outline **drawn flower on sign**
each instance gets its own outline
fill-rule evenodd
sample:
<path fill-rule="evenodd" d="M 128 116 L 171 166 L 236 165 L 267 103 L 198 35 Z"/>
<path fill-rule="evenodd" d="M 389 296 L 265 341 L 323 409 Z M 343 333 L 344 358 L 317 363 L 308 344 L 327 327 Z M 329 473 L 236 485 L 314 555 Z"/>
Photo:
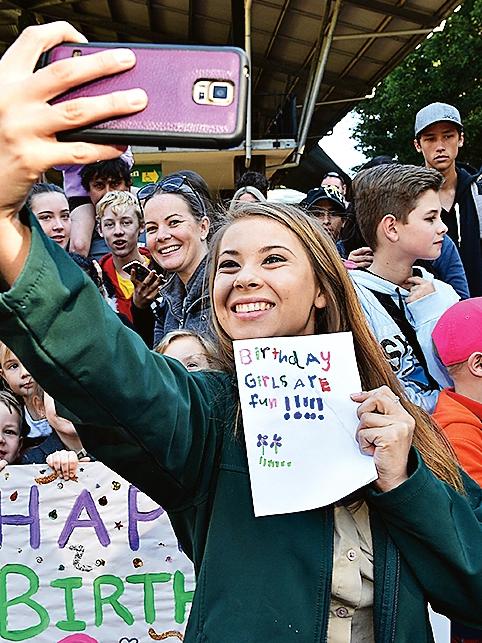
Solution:
<path fill-rule="evenodd" d="M 282 441 L 282 436 L 277 436 L 279 435 L 275 434 L 274 433 L 272 442 L 270 444 L 270 448 L 274 448 L 275 450 L 276 455 L 278 451 L 278 448 L 282 446 L 281 439 Z"/>
<path fill-rule="evenodd" d="M 257 446 L 258 447 L 262 447 L 262 455 L 264 455 L 264 447 L 268 445 L 267 438 L 268 440 L 268 436 L 266 435 L 258 434 L 257 439 L 258 439 Z"/>

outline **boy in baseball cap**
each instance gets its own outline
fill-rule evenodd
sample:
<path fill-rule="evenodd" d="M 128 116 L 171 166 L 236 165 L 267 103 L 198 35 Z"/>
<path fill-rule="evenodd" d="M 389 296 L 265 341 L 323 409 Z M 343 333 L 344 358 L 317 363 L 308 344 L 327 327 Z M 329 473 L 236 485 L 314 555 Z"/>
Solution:
<path fill-rule="evenodd" d="M 441 316 L 432 333 L 432 339 L 441 361 L 447 369 L 454 382 L 454 387 L 444 389 L 440 394 L 433 417 L 441 427 L 454 448 L 462 467 L 482 486 L 482 297 L 457 302 Z"/>
<path fill-rule="evenodd" d="M 482 252 L 481 239 L 482 227 L 479 223 L 479 215 L 476 202 L 478 192 L 477 175 L 470 174 L 466 169 L 456 166 L 457 155 L 464 142 L 464 136 L 462 120 L 458 109 L 450 104 L 435 102 L 424 107 L 416 114 L 414 131 L 415 135 L 414 146 L 423 155 L 426 167 L 436 169 L 442 173 L 445 180 L 439 193 L 442 209 L 442 219 L 448 229 L 447 233 L 457 246 L 465 271 L 471 297 L 482 296 Z"/>

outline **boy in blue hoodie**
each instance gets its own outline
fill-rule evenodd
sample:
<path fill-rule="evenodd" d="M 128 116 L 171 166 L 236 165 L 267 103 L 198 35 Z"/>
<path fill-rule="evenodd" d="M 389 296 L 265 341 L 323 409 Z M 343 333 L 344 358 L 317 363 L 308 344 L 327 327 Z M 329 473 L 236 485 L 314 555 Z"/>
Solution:
<path fill-rule="evenodd" d="M 431 340 L 431 333 L 435 324 L 443 312 L 460 298 L 452 287 L 436 279 L 425 268 L 413 267 L 416 259 L 435 259 L 439 257 L 447 226 L 442 222 L 439 193 L 444 177 L 436 170 L 405 165 L 382 165 L 359 173 L 352 184 L 357 218 L 362 234 L 373 251 L 373 262 L 367 270 L 357 270 L 350 273 L 368 321 L 394 371 L 403 384 L 410 399 L 429 412 L 433 411 L 441 388 L 451 385 L 450 377 L 434 353 Z"/>

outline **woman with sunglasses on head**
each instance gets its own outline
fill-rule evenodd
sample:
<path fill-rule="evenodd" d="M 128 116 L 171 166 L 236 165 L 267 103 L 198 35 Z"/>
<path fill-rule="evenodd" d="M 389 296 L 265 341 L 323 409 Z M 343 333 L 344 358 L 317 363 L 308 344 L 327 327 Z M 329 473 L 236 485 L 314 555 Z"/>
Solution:
<path fill-rule="evenodd" d="M 482 490 L 458 468 L 449 447 L 428 416 L 407 400 L 365 321 L 354 290 L 334 246 L 314 219 L 289 206 L 254 203 L 235 209 L 213 242 L 210 288 L 223 371 L 188 372 L 181 363 L 148 350 L 137 335 L 126 330 L 63 251 L 49 245 L 22 206 L 31 179 L 51 163 L 113 156 L 120 151 L 108 146 L 56 142 L 54 132 L 142 108 L 142 95 L 126 92 L 86 99 L 83 111 L 68 105 L 70 117 L 47 101 L 65 88 L 135 64 L 127 52 L 106 52 L 60 62 L 60 69 L 31 73 L 39 53 L 62 40 L 77 41 L 82 37 L 70 26 L 59 24 L 30 28 L 0 63 L 0 159 L 7 174 L 6 189 L 0 193 L 0 273 L 8 290 L 0 295 L 0 334 L 45 387 L 75 415 L 84 447 L 166 508 L 185 552 L 193 559 L 198 580 L 184 642 L 289 643 L 372 643 L 427 643 L 433 640 L 426 602 L 439 611 L 475 627 L 481 627 L 482 563 Z M 364 392 L 351 394 L 358 406 L 357 440 L 363 453 L 373 456 L 379 479 L 346 501 L 314 510 L 258 518 L 254 516 L 237 389 L 233 382 L 233 344 L 234 339 L 307 335 L 351 330 Z M 97 319 L 96 333 L 65 334 L 74 325 L 80 327 L 86 310 Z M 22 126 L 37 113 L 40 130 Z"/>
<path fill-rule="evenodd" d="M 207 249 L 207 240 L 210 226 L 209 205 L 201 192 L 197 190 L 187 174 L 174 173 L 165 177 L 157 183 L 148 185 L 140 189 L 137 196 L 143 207 L 145 220 L 146 244 L 155 262 L 167 273 L 171 275 L 160 291 L 160 296 L 154 304 L 155 323 L 154 330 L 154 347 L 169 332 L 183 327 L 204 334 L 209 328 L 209 311 L 210 307 L 205 276 Z M 134 312 L 134 319 L 140 316 Z"/>

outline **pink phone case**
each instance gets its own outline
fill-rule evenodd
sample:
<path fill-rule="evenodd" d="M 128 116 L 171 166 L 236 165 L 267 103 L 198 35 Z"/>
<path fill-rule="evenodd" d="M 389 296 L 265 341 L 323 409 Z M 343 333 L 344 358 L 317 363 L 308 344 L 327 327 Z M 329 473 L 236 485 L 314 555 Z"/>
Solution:
<path fill-rule="evenodd" d="M 222 47 L 104 43 L 72 44 L 58 45 L 48 52 L 41 61 L 42 66 L 75 55 L 87 55 L 109 47 L 127 47 L 135 51 L 137 60 L 135 67 L 128 71 L 96 80 L 78 87 L 54 99 L 53 104 L 79 97 L 94 96 L 119 90 L 141 87 L 147 92 L 149 99 L 148 107 L 140 113 L 95 124 L 85 129 L 63 132 L 58 136 L 63 140 L 83 140 L 93 142 L 114 142 L 162 146 L 226 148 L 239 144 L 244 137 L 248 66 L 246 54 L 240 49 L 232 47 Z M 234 86 L 234 99 L 230 105 L 198 104 L 193 99 L 193 84 L 199 80 L 230 81 Z"/>

